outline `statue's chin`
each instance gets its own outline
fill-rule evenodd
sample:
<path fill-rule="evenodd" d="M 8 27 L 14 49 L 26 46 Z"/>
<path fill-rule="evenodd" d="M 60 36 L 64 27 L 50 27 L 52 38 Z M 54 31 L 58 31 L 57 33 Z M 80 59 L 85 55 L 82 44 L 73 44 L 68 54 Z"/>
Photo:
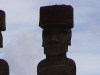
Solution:
<path fill-rule="evenodd" d="M 46 47 L 48 48 L 44 48 L 44 54 L 48 54 L 53 55 L 65 53 L 67 52 L 67 48 L 62 47 L 64 48 L 60 47 Z"/>

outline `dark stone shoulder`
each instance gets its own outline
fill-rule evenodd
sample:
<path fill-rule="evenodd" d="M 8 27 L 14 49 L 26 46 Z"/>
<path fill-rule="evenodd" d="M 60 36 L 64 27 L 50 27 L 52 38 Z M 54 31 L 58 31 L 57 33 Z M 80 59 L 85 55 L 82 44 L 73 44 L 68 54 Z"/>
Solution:
<path fill-rule="evenodd" d="M 76 64 L 73 59 L 68 58 L 68 65 L 69 69 L 71 69 L 73 74 L 71 75 L 76 75 Z"/>
<path fill-rule="evenodd" d="M 69 63 L 74 64 L 76 64 L 74 60 L 70 58 L 67 58 Z"/>
<path fill-rule="evenodd" d="M 9 66 L 7 62 L 5 60 L 1 59 L 0 60 L 0 75 L 9 75 Z"/>
<path fill-rule="evenodd" d="M 0 67 L 4 67 L 2 68 L 6 67 L 9 68 L 8 64 L 4 59 L 0 59 Z"/>
<path fill-rule="evenodd" d="M 37 69 L 40 68 L 47 66 L 46 65 L 46 59 L 41 60 L 38 64 Z"/>

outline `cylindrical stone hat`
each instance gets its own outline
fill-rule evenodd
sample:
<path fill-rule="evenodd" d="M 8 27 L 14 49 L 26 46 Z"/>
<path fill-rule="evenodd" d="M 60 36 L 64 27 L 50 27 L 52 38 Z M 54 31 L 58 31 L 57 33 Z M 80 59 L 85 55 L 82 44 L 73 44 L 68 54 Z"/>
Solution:
<path fill-rule="evenodd" d="M 0 11 L 0 31 L 5 31 L 6 30 L 5 17 L 5 12 L 1 10 Z"/>
<path fill-rule="evenodd" d="M 50 6 L 46 6 L 40 7 L 40 18 L 39 25 L 42 29 L 43 28 L 51 26 L 64 26 L 71 29 L 71 27 L 72 29 L 74 25 L 73 18 L 73 7 L 69 5 L 54 5 Z"/>

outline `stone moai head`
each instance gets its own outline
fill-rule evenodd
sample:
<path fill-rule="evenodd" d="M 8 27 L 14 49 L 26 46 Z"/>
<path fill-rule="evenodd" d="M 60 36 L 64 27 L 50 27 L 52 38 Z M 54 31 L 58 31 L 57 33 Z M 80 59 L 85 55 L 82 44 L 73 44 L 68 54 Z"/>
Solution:
<path fill-rule="evenodd" d="M 43 28 L 42 38 L 43 40 L 44 54 L 53 55 L 65 53 L 68 51 L 68 45 L 71 45 L 71 28 L 73 28 L 73 10 L 72 6 L 68 5 L 55 5 L 51 6 L 45 6 L 40 8 L 40 21 L 39 25 L 42 29 Z"/>
<path fill-rule="evenodd" d="M 0 11 L 0 48 L 4 47 L 3 46 L 3 37 L 1 31 L 5 31 L 6 30 L 5 17 L 5 12 L 1 10 Z"/>
<path fill-rule="evenodd" d="M 9 68 L 8 64 L 5 60 L 1 59 L 0 60 L 0 75 L 9 75 Z"/>

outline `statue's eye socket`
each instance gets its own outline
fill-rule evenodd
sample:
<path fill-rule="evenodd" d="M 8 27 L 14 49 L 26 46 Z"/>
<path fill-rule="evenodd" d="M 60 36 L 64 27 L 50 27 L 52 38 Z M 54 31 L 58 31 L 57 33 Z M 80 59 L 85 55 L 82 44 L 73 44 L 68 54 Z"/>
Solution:
<path fill-rule="evenodd" d="M 50 37 L 55 36 L 57 38 L 61 38 L 67 35 L 68 34 L 68 30 L 64 29 L 58 29 L 60 30 L 55 29 L 57 30 L 51 29 L 53 30 L 49 29 L 51 30 L 43 30 L 43 37 L 46 38 L 52 38 Z"/>
<path fill-rule="evenodd" d="M 48 31 L 43 31 L 43 36 L 46 37 L 44 36 L 49 37 L 52 35 L 52 32 Z"/>
<path fill-rule="evenodd" d="M 68 34 L 68 31 L 66 30 L 62 30 L 57 33 L 60 35 L 64 35 Z"/>

